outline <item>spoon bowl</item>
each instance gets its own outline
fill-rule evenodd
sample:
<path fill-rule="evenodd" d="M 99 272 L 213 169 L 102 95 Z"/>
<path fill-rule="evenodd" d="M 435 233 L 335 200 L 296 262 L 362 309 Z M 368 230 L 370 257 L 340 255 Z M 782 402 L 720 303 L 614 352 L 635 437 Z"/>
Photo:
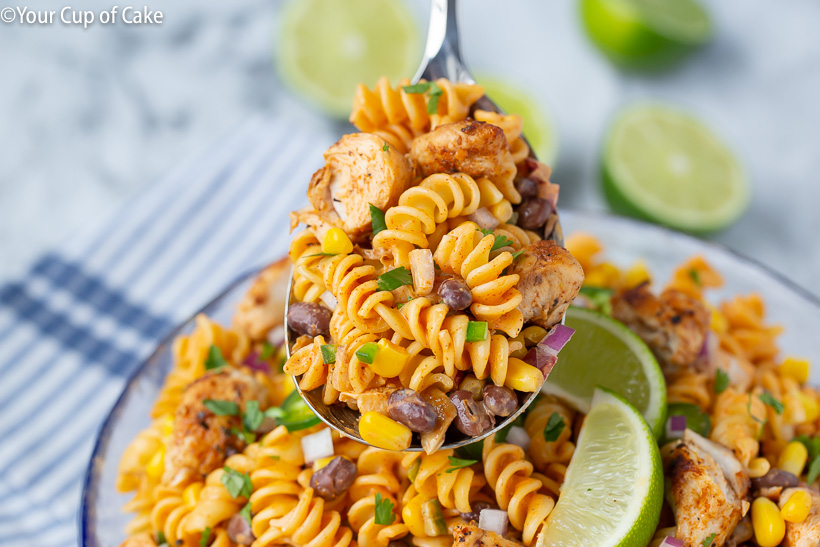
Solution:
<path fill-rule="evenodd" d="M 475 84 L 475 80 L 461 58 L 456 9 L 458 0 L 432 0 L 427 39 L 423 60 L 413 80 L 413 84 L 422 79 L 429 81 L 444 77 L 452 82 Z M 308 406 L 323 422 L 339 433 L 362 443 L 368 444 L 360 435 L 358 429 L 359 412 L 341 404 L 326 405 L 322 399 L 322 387 L 306 392 L 299 387 L 299 378 L 294 377 L 296 388 Z M 477 442 L 497 432 L 517 419 L 535 399 L 538 393 L 519 394 L 519 407 L 513 414 L 497 421 L 495 427 L 476 437 L 470 437 L 450 426 L 441 449 L 451 449 Z M 485 95 L 473 105 L 472 110 L 482 110 L 505 114 L 490 98 Z M 563 235 L 560 222 L 556 219 L 553 230 L 545 236 L 563 247 Z M 288 358 L 294 340 L 292 331 L 287 326 L 287 309 L 284 328 Z M 423 451 L 415 433 L 409 451 Z M 292 299 L 291 285 L 293 278 L 292 272 L 288 289 Z M 530 146 L 530 158 L 536 159 Z"/>

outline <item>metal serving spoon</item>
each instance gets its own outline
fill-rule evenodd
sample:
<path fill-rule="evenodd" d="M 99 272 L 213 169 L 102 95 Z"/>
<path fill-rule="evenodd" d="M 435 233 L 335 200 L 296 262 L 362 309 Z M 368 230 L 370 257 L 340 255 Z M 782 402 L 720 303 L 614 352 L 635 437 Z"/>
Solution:
<path fill-rule="evenodd" d="M 463 62 L 460 51 L 456 9 L 458 0 L 432 0 L 430 17 L 424 58 L 413 80 L 416 84 L 421 78 L 431 81 L 441 77 L 459 83 L 476 83 Z M 297 390 L 311 409 L 323 422 L 343 435 L 365 444 L 358 431 L 359 412 L 341 404 L 327 405 L 322 401 L 322 387 L 309 391 L 304 391 L 299 387 L 298 379 L 294 378 Z M 455 448 L 479 441 L 490 435 L 493 435 L 516 419 L 535 399 L 537 391 L 528 395 L 517 411 L 503 420 L 499 420 L 494 428 L 479 436 L 471 437 L 463 434 L 452 427 L 448 430 L 442 449 Z M 475 103 L 473 108 L 500 113 L 504 112 L 485 95 Z M 548 237 L 560 245 L 564 245 L 560 222 L 556 222 L 554 228 Z M 287 310 L 286 308 L 285 337 L 288 357 L 290 357 L 290 347 L 294 341 L 287 323 Z M 413 451 L 423 451 L 421 445 L 416 441 L 406 450 Z M 293 279 L 291 275 L 288 291 L 292 295 L 290 285 Z M 536 158 L 530 146 L 530 157 Z"/>

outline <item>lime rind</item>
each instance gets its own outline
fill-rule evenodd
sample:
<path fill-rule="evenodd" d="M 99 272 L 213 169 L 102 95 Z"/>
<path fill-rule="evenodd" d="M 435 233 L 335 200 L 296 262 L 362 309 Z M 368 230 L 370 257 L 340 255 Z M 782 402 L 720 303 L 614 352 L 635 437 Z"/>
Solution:
<path fill-rule="evenodd" d="M 613 122 L 606 140 L 602 164 L 602 180 L 606 198 L 615 212 L 655 222 L 688 232 L 706 234 L 722 229 L 737 220 L 747 208 L 750 198 L 748 183 L 744 170 L 726 145 L 700 121 L 677 108 L 651 103 L 628 106 Z M 676 169 L 691 170 L 692 164 L 703 173 L 708 172 L 712 178 L 693 176 L 686 180 Z M 646 168 L 653 162 L 666 160 L 665 173 Z M 682 152 L 670 152 L 669 148 L 677 145 Z"/>
<path fill-rule="evenodd" d="M 631 404 L 639 407 L 655 436 L 660 436 L 665 425 L 667 401 L 665 380 L 661 369 L 650 349 L 643 341 L 623 324 L 600 312 L 571 305 L 568 311 L 566 321 L 567 325 L 579 331 L 586 325 L 599 329 L 597 333 L 610 336 L 624 346 L 617 350 L 629 352 L 640 365 L 645 383 L 634 376 L 628 382 L 617 376 L 606 382 L 599 371 L 607 367 L 618 367 L 619 363 L 591 362 L 582 358 L 584 351 L 575 352 L 584 334 L 577 331 L 575 343 L 571 340 L 559 355 L 558 362 L 544 384 L 541 391 L 560 397 L 582 413 L 589 413 L 592 403 L 592 398 L 596 385 L 603 383 L 605 388 L 618 390 L 630 399 Z M 584 375 L 581 369 L 589 374 Z"/>
<path fill-rule="evenodd" d="M 562 547 L 572 545 L 594 545 L 602 547 L 645 546 L 651 539 L 659 520 L 663 496 L 663 477 L 660 455 L 651 431 L 640 413 L 622 397 L 610 390 L 602 388 L 595 391 L 590 412 L 580 433 L 576 449 L 565 476 L 560 497 L 538 541 L 537 546 Z M 624 499 L 634 502 L 625 506 Z"/>

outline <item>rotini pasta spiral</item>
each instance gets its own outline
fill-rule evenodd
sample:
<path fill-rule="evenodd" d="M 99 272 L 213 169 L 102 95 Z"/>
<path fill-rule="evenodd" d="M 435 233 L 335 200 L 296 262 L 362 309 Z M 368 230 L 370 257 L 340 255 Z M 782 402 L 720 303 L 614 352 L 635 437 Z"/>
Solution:
<path fill-rule="evenodd" d="M 421 93 L 407 93 L 403 88 L 410 85 L 410 80 L 403 79 L 396 88 L 391 87 L 387 78 L 381 78 L 372 91 L 362 84 L 356 88 L 350 122 L 362 131 L 374 133 L 403 153 L 407 152 L 412 141 L 416 137 L 442 124 L 460 121 L 466 118 L 470 108 L 483 94 L 483 88 L 473 84 L 455 83 L 445 79 L 436 79 L 436 84 L 442 90 L 436 112 L 432 114 L 427 113 L 429 97 Z"/>
<path fill-rule="evenodd" d="M 151 514 L 151 529 L 163 532 L 169 545 L 182 544 L 187 545 L 199 540 L 200 530 L 187 530 L 187 519 L 194 509 L 204 485 L 200 482 L 195 482 L 184 488 L 177 486 L 159 486 L 156 491 L 156 499 Z"/>
<path fill-rule="evenodd" d="M 709 436 L 713 440 L 731 449 L 739 461 L 747 468 L 751 459 L 758 455 L 759 445 L 758 439 L 763 424 L 766 418 L 766 411 L 764 403 L 756 396 L 751 393 L 745 394 L 739 393 L 730 387 L 718 396 L 714 406 L 713 421 L 713 428 Z"/>
<path fill-rule="evenodd" d="M 567 468 L 575 449 L 575 445 L 571 440 L 573 430 L 572 426 L 575 413 L 556 398 L 549 396 L 543 396 L 531 406 L 525 419 L 524 426 L 531 440 L 529 451 L 536 469 L 543 475 L 542 483 L 551 493 L 557 496 Z M 551 416 L 556 413 L 563 419 L 564 427 L 555 441 L 547 441 L 544 437 L 543 432 Z"/>
<path fill-rule="evenodd" d="M 226 521 L 239 511 L 248 501 L 245 497 L 233 497 L 222 482 L 222 476 L 225 472 L 223 467 L 208 474 L 203 487 L 196 503 L 185 522 L 184 531 L 189 534 L 200 533 L 207 528 L 214 529 L 221 523 Z M 259 445 L 249 445 L 243 453 L 232 455 L 225 462 L 225 466 L 230 468 L 240 473 L 249 473 L 256 468 L 256 458 L 254 453 Z"/>
<path fill-rule="evenodd" d="M 312 231 L 304 230 L 295 236 L 290 246 L 289 257 L 293 263 L 292 294 L 297 301 L 310 302 L 317 302 L 326 289 L 325 284 L 320 271 L 314 267 L 319 261 L 321 257 L 321 245 Z"/>
<path fill-rule="evenodd" d="M 346 547 L 351 544 L 353 537 L 352 531 L 347 527 L 341 525 L 341 515 L 335 510 L 325 511 L 325 502 L 322 498 L 315 496 L 313 489 L 308 487 L 299 496 L 297 504 L 282 517 L 271 519 L 269 529 L 253 542 L 253 547 L 264 547 L 284 544 L 296 546 L 327 547 Z"/>
<path fill-rule="evenodd" d="M 483 449 L 484 468 L 487 480 L 496 495 L 496 500 L 500 508 L 507 511 L 511 525 L 522 533 L 522 540 L 525 545 L 532 545 L 535 539 L 555 505 L 555 500 L 550 496 L 540 493 L 542 482 L 533 476 L 533 464 L 526 460 L 523 449 L 516 445 L 504 443 L 497 444 L 492 435 L 484 440 Z"/>
<path fill-rule="evenodd" d="M 437 498 L 443 508 L 455 509 L 462 513 L 467 513 L 471 511 L 471 499 L 486 482 L 484 477 L 469 467 L 463 467 L 458 469 L 447 471 L 452 466 L 448 459 L 454 455 L 454 450 L 440 450 L 433 454 L 426 454 L 414 453 L 404 458 L 403 465 L 407 468 L 417 460 L 421 460 L 413 484 L 415 490 L 426 499 Z"/>
<path fill-rule="evenodd" d="M 448 174 L 441 173 L 427 176 L 419 185 L 406 190 L 400 197 L 397 205 L 387 210 L 385 214 L 386 229 L 373 236 L 373 249 L 388 249 L 392 254 L 394 266 L 410 267 L 409 252 L 415 248 L 429 248 L 427 236 L 434 233 L 437 227 L 448 219 L 472 214 L 479 206 L 481 196 L 478 184 L 471 176 L 461 173 Z"/>
<path fill-rule="evenodd" d="M 523 325 L 523 314 L 516 308 L 522 300 L 521 294 L 516 287 L 520 277 L 516 274 L 504 275 L 504 270 L 513 263 L 512 254 L 506 251 L 498 253 L 494 258 L 490 259 L 491 250 L 495 242 L 495 237 L 490 235 L 482 237 L 477 225 L 471 222 L 466 222 L 443 237 L 434 255 L 434 260 L 444 272 L 460 275 L 471 290 L 473 303 L 470 308 L 474 316 L 481 321 L 487 321 L 491 329 L 501 330 L 511 337 L 517 336 Z"/>
<path fill-rule="evenodd" d="M 686 371 L 667 380 L 667 399 L 669 403 L 685 403 L 697 405 L 702 411 L 707 411 L 711 405 L 712 399 L 712 389 L 710 385 L 710 377 L 705 373 L 690 371 Z"/>

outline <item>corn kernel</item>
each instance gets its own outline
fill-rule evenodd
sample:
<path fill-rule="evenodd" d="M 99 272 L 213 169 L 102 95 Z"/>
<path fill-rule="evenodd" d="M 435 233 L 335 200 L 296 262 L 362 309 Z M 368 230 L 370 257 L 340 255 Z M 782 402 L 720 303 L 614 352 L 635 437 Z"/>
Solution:
<path fill-rule="evenodd" d="M 162 475 L 164 471 L 164 465 L 165 447 L 161 446 L 154 454 L 146 466 L 146 473 L 151 479 L 158 480 Z"/>
<path fill-rule="evenodd" d="M 752 505 L 752 522 L 755 535 L 755 539 L 760 547 L 774 547 L 778 546 L 785 536 L 785 523 L 777 506 L 770 499 L 763 497 L 756 498 Z"/>
<path fill-rule="evenodd" d="M 313 462 L 313 471 L 314 473 L 318 471 L 322 468 L 329 464 L 337 456 L 330 456 L 323 458 L 321 458 Z"/>
<path fill-rule="evenodd" d="M 378 351 L 374 356 L 372 364 L 368 365 L 373 372 L 384 378 L 393 378 L 399 375 L 403 369 L 409 357 L 409 355 L 406 349 L 393 343 L 383 338 L 378 341 Z"/>
<path fill-rule="evenodd" d="M 187 506 L 192 507 L 196 504 L 199 499 L 203 486 L 201 482 L 195 482 L 186 487 L 183 493 L 183 501 Z"/>
<path fill-rule="evenodd" d="M 610 263 L 601 263 L 600 265 L 594 266 L 586 276 L 584 284 L 590 286 L 611 288 L 617 286 L 620 278 L 620 273 L 616 266 Z"/>
<path fill-rule="evenodd" d="M 780 511 L 781 515 L 785 521 L 792 523 L 799 523 L 804 521 L 808 517 L 811 507 L 812 500 L 810 494 L 804 490 L 796 490 L 786 501 L 783 505 Z"/>
<path fill-rule="evenodd" d="M 518 391 L 525 392 L 533 392 L 539 389 L 544 379 L 543 375 L 539 369 L 517 358 L 510 357 L 508 361 L 507 375 L 504 381 L 504 385 Z"/>
<path fill-rule="evenodd" d="M 704 302 L 710 313 L 710 329 L 717 333 L 725 333 L 728 329 L 728 321 L 723 313 L 721 312 L 714 306 L 708 302 Z"/>
<path fill-rule="evenodd" d="M 770 463 L 767 459 L 762 457 L 758 457 L 751 460 L 748 467 L 748 474 L 750 478 L 758 478 L 762 477 L 768 473 L 771 467 Z"/>
<path fill-rule="evenodd" d="M 365 442 L 374 446 L 388 450 L 393 450 L 397 451 L 404 450 L 410 446 L 412 435 L 412 431 L 405 426 L 377 412 L 372 411 L 362 414 L 358 426 L 360 435 Z"/>
<path fill-rule="evenodd" d="M 322 253 L 339 254 L 348 254 L 352 252 L 353 248 L 353 244 L 343 230 L 339 228 L 331 228 L 326 234 L 322 242 Z"/>
<path fill-rule="evenodd" d="M 810 365 L 808 360 L 794 357 L 787 357 L 778 368 L 783 375 L 791 377 L 801 384 L 806 382 L 809 377 Z"/>
<path fill-rule="evenodd" d="M 807 448 L 801 443 L 797 441 L 793 441 L 788 443 L 781 453 L 778 462 L 778 468 L 793 474 L 799 477 L 802 473 L 808 458 Z"/>
<path fill-rule="evenodd" d="M 798 396 L 805 411 L 806 422 L 815 422 L 820 416 L 820 404 L 816 398 L 801 391 Z"/>
<path fill-rule="evenodd" d="M 645 282 L 651 282 L 651 275 L 648 270 L 646 263 L 641 260 L 637 260 L 630 268 L 625 275 L 624 284 L 625 288 L 633 288 Z"/>

